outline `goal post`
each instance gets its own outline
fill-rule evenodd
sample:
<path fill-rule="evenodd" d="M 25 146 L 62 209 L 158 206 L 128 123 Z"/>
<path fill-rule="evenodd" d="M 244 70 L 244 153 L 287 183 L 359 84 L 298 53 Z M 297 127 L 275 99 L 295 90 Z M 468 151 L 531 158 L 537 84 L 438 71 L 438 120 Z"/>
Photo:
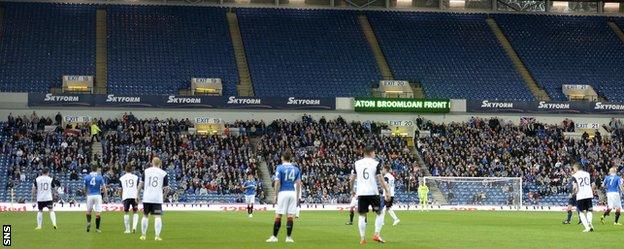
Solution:
<path fill-rule="evenodd" d="M 439 177 L 427 176 L 423 178 L 424 182 L 429 188 L 431 198 L 437 203 L 449 205 L 476 206 L 506 206 L 520 208 L 523 202 L 523 198 L 522 177 Z"/>

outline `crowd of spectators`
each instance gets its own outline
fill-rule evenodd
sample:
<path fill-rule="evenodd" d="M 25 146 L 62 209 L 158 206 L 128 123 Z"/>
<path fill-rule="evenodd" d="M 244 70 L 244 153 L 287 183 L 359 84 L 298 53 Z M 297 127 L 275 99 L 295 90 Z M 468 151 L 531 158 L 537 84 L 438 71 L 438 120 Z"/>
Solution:
<path fill-rule="evenodd" d="M 79 174 L 86 172 L 91 162 L 91 142 L 87 125 L 80 125 L 65 128 L 58 126 L 61 122 L 53 122 L 51 118 L 40 117 L 34 112 L 29 116 L 13 116 L 11 113 L 2 125 L 1 155 L 9 158 L 7 168 L 6 190 L 22 185 L 36 178 L 43 168 L 48 168 L 54 171 L 77 179 Z M 82 195 L 82 189 L 73 188 L 66 184 L 61 184 L 60 195 Z"/>
<path fill-rule="evenodd" d="M 125 114 L 119 119 L 95 120 L 90 124 L 70 124 L 62 126 L 62 116 L 58 114 L 55 122 L 48 118 L 39 118 L 34 112 L 31 117 L 23 116 L 14 117 L 10 115 L 7 122 L 2 124 L 2 155 L 9 155 L 8 176 L 6 190 L 17 187 L 22 183 L 31 183 L 44 167 L 51 169 L 55 178 L 61 182 L 58 194 L 61 200 L 68 201 L 84 196 L 81 180 L 83 176 L 87 174 L 91 164 L 99 165 L 109 188 L 108 196 L 115 198 L 120 197 L 119 177 L 124 174 L 123 170 L 126 165 L 131 165 L 137 174 L 141 173 L 153 156 L 162 158 L 164 169 L 169 173 L 173 191 L 165 198 L 170 202 L 183 201 L 192 196 L 212 194 L 242 194 L 241 184 L 249 172 L 257 177 L 257 160 L 249 140 L 250 136 L 256 136 L 264 130 L 264 123 L 257 121 L 238 121 L 228 125 L 228 130 L 237 129 L 236 132 L 208 135 L 191 134 L 187 130 L 194 125 L 187 119 L 182 120 L 168 119 L 138 119 L 131 113 Z M 89 127 L 95 123 L 101 130 L 101 154 L 92 151 L 92 139 Z M 264 194 L 260 186 L 258 195 L 262 200 Z M 240 195 L 236 200 L 242 202 Z"/>
<path fill-rule="evenodd" d="M 38 116 L 34 111 L 30 116 L 10 116 L 2 125 L 1 155 L 8 157 L 6 189 L 14 188 L 33 181 L 43 168 L 50 168 L 61 182 L 59 194 L 63 200 L 68 201 L 84 195 L 80 182 L 93 163 L 101 166 L 102 173 L 110 186 L 109 196 L 120 197 L 119 178 L 125 165 L 130 165 L 139 175 L 154 156 L 160 157 L 172 183 L 172 190 L 166 199 L 172 202 L 193 201 L 192 197 L 212 194 L 219 195 L 233 194 L 240 196 L 236 201 L 242 201 L 241 184 L 250 172 L 260 181 L 258 166 L 264 158 L 272 172 L 280 162 L 280 155 L 285 150 L 291 150 L 295 156 L 294 161 L 302 170 L 303 200 L 310 203 L 344 203 L 350 200 L 348 181 L 355 161 L 359 159 L 364 146 L 377 147 L 377 157 L 383 165 L 390 165 L 396 178 L 396 186 L 399 191 L 415 190 L 423 173 L 416 162 L 417 158 L 404 138 L 383 135 L 388 128 L 385 124 L 372 122 L 348 122 L 340 117 L 329 120 L 323 117 L 317 120 L 305 114 L 300 121 L 276 120 L 267 125 L 261 121 L 238 121 L 224 125 L 223 132 L 199 135 L 188 130 L 195 125 L 188 119 L 138 119 L 130 112 L 117 119 L 99 119 L 90 124 L 64 124 L 60 112 L 53 119 Z M 436 123 L 417 117 L 418 129 L 430 131 L 431 135 L 415 139 L 416 146 L 433 176 L 491 177 L 523 177 L 526 199 L 535 203 L 545 196 L 568 192 L 572 164 L 578 162 L 586 166 L 598 186 L 610 167 L 616 166 L 623 172 L 624 153 L 622 124 L 619 118 L 602 127 L 612 135 L 604 137 L 599 132 L 575 137 L 565 135 L 576 128 L 572 120 L 566 120 L 559 125 L 548 125 L 524 118 L 519 125 L 496 118 L 484 119 L 474 117 L 468 121 L 445 124 Z M 92 150 L 91 127 L 95 123 L 101 130 L 101 154 Z M 263 201 L 265 194 L 260 186 L 258 196 Z"/>
<path fill-rule="evenodd" d="M 193 126 L 189 120 L 160 119 L 154 118 L 138 120 L 113 120 L 104 122 L 111 124 L 104 126 L 108 131 L 102 141 L 103 147 L 102 165 L 111 183 L 117 182 L 123 165 L 130 165 L 137 170 L 147 167 L 152 157 L 159 156 L 163 162 L 163 167 L 175 181 L 176 185 L 168 197 L 172 202 L 185 201 L 185 197 L 194 195 L 219 194 L 236 194 L 241 193 L 240 186 L 248 173 L 254 174 L 258 180 L 257 161 L 249 137 L 246 132 L 235 135 L 226 133 L 209 135 L 192 134 L 188 133 L 188 128 Z M 238 127 L 254 126 L 252 122 L 248 124 L 240 121 L 229 126 Z"/>
<path fill-rule="evenodd" d="M 334 120 L 328 120 L 323 117 L 316 121 L 309 116 L 303 116 L 301 121 L 276 120 L 266 127 L 267 131 L 262 140 L 262 144 L 258 151 L 265 156 L 270 169 L 274 170 L 281 163 L 280 156 L 284 150 L 291 150 L 295 156 L 293 161 L 302 169 L 302 196 L 305 202 L 318 203 L 344 203 L 350 201 L 350 188 L 348 182 L 348 178 L 353 168 L 353 163 L 362 157 L 362 151 L 365 146 L 374 146 L 377 150 L 377 156 L 381 163 L 391 165 L 397 178 L 396 183 L 398 189 L 415 189 L 417 181 L 413 178 L 416 158 L 407 145 L 406 139 L 398 137 L 382 136 L 380 130 L 388 128 L 384 125 L 370 122 L 347 122 L 340 117 Z"/>
<path fill-rule="evenodd" d="M 590 172 L 598 187 L 610 167 L 617 166 L 621 171 L 624 157 L 624 149 L 619 121 L 614 119 L 611 131 L 612 137 L 604 137 L 597 131 L 593 136 L 585 132 L 580 138 L 566 136 L 565 132 L 573 131 L 573 122 L 568 120 L 559 125 L 548 125 L 536 122 L 525 123 L 521 125 L 503 121 L 496 118 L 484 119 L 474 117 L 466 122 L 443 124 L 428 123 L 425 128 L 431 130 L 431 136 L 422 138 L 417 141 L 417 146 L 432 175 L 437 176 L 486 177 L 522 177 L 524 183 L 526 196 L 530 202 L 537 202 L 543 196 L 570 192 L 568 183 L 571 177 L 571 165 L 579 161 Z"/>

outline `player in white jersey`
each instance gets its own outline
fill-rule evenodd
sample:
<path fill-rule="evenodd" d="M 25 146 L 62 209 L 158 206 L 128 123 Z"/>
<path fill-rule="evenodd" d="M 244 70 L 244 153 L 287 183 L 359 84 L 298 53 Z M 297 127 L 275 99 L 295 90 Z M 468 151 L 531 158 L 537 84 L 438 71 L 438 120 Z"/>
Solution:
<path fill-rule="evenodd" d="M 130 218 L 129 214 L 130 206 L 132 206 L 133 215 L 132 224 L 132 233 L 135 233 L 138 222 L 138 202 L 139 204 L 138 195 L 139 177 L 132 173 L 132 166 L 128 165 L 125 168 L 125 174 L 119 178 L 122 188 L 122 200 L 124 208 L 124 217 L 125 233 L 128 234 L 130 233 Z"/>
<path fill-rule="evenodd" d="M 144 170 L 143 179 L 140 185 L 140 189 L 143 188 L 143 199 L 142 197 L 144 211 L 144 215 L 142 219 L 142 234 L 140 238 L 141 240 L 145 240 L 149 222 L 149 215 L 154 215 L 155 235 L 155 241 L 161 241 L 160 233 L 162 228 L 162 204 L 168 190 L 168 177 L 166 172 L 161 169 L 162 162 L 158 157 L 154 157 L 151 162 L 151 167 Z"/>
<path fill-rule="evenodd" d="M 34 183 L 32 190 L 32 194 L 33 202 L 36 197 L 38 209 L 37 218 L 37 225 L 36 230 L 40 230 L 42 228 L 43 218 L 43 209 L 47 208 L 49 212 L 51 221 L 54 229 L 57 229 L 56 218 L 55 213 L 53 209 L 53 200 L 52 189 L 56 188 L 52 178 L 49 175 L 49 170 L 46 168 L 44 168 L 41 176 L 37 177 Z"/>
<path fill-rule="evenodd" d="M 298 196 L 298 200 L 296 209 L 295 218 L 300 218 L 301 209 L 301 205 L 303 202 L 304 201 L 302 197 L 303 189 L 302 191 L 303 186 L 302 183 L 299 187 L 298 192 L 297 190 Z"/>
<path fill-rule="evenodd" d="M 573 167 L 574 175 L 573 173 L 574 191 L 576 194 L 577 205 L 577 209 L 582 223 L 585 228 L 582 232 L 593 232 L 594 230 L 592 223 L 593 213 L 592 215 L 593 206 L 592 202 L 593 196 L 593 187 L 589 173 L 581 169 L 581 164 L 574 164 Z"/>
<path fill-rule="evenodd" d="M 395 191 L 395 178 L 393 174 L 391 173 L 392 169 L 389 165 L 385 165 L 382 170 L 382 172 L 384 176 L 384 180 L 386 183 L 389 189 L 390 200 L 385 202 L 385 206 L 384 210 L 392 217 L 393 221 L 393 226 L 399 225 L 400 221 L 400 220 L 397 216 L 392 208 L 393 206 Z M 385 190 L 384 191 L 384 195 L 386 195 Z"/>
<path fill-rule="evenodd" d="M 353 225 L 354 212 L 358 205 L 358 199 L 357 195 L 353 194 L 351 197 L 351 201 L 349 207 L 349 222 L 346 223 L 346 225 Z M 357 183 L 356 181 L 352 187 L 354 190 L 354 192 L 357 191 L 356 185 L 357 187 Z M 352 175 L 356 173 L 355 172 L 353 169 L 351 172 Z"/>
<path fill-rule="evenodd" d="M 378 186 L 380 185 L 384 191 L 385 202 L 390 200 L 389 189 L 382 177 L 379 162 L 374 159 L 375 155 L 375 150 L 371 147 L 366 147 L 364 150 L 364 158 L 355 162 L 354 171 L 350 178 L 350 184 L 352 187 L 357 178 L 357 192 L 353 191 L 358 197 L 358 205 L 359 219 L 358 221 L 360 237 L 361 237 L 360 244 L 366 244 L 365 236 L 366 226 L 366 215 L 369 211 L 369 206 L 371 206 L 373 211 L 377 214 L 375 222 L 375 231 L 372 240 L 382 243 L 386 242 L 381 238 L 380 234 L 383 223 L 384 216 L 381 207 L 381 200 L 379 194 Z"/>

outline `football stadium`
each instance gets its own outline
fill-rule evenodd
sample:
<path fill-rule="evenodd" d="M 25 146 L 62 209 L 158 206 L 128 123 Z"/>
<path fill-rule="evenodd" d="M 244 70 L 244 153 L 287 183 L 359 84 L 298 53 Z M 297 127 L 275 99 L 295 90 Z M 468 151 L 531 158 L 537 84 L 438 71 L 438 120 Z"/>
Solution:
<path fill-rule="evenodd" d="M 624 220 L 620 220 L 624 183 L 624 2 L 616 0 L 47 0 L 0 0 L 0 219 L 3 248 L 151 248 L 408 248 L 624 248 Z"/>

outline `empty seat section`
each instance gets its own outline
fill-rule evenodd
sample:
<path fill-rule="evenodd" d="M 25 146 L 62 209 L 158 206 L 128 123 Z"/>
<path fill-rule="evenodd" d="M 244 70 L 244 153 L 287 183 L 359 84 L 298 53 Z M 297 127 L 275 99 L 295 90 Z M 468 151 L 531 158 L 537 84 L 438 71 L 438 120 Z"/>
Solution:
<path fill-rule="evenodd" d="M 234 55 L 225 14 L 226 10 L 222 8 L 188 7 L 173 6 L 110 6 L 107 13 L 108 33 L 108 88 L 110 93 L 121 94 L 177 94 L 180 89 L 190 89 L 190 82 L 192 77 L 207 78 L 222 78 L 225 95 L 236 95 L 236 86 L 238 79 Z"/>
<path fill-rule="evenodd" d="M 495 36 L 489 28 L 485 20 L 486 16 L 481 14 L 431 13 L 401 12 L 376 12 L 367 13 L 383 51 L 392 69 L 396 79 L 420 82 L 424 88 L 427 97 L 441 98 L 494 99 L 519 100 L 533 100 L 533 97 Z"/>
<path fill-rule="evenodd" d="M 256 96 L 332 97 L 341 96 L 369 96 L 373 84 L 382 78 L 370 48 L 359 25 L 356 13 L 350 11 L 320 10 L 268 9 L 243 9 L 237 10 L 242 35 Z"/>
<path fill-rule="evenodd" d="M 5 3 L 3 34 L 0 34 L 0 91 L 7 92 L 48 92 L 51 87 L 62 87 L 62 75 L 95 75 L 95 35 L 96 7 L 91 5 L 28 3 Z"/>
<path fill-rule="evenodd" d="M 567 100 L 560 87 L 564 84 L 591 84 L 597 92 L 611 101 L 624 101 L 624 54 L 624 44 L 609 27 L 606 21 L 606 17 L 590 16 L 522 15 L 500 14 L 494 17 L 535 79 L 548 93 L 555 100 Z"/>

